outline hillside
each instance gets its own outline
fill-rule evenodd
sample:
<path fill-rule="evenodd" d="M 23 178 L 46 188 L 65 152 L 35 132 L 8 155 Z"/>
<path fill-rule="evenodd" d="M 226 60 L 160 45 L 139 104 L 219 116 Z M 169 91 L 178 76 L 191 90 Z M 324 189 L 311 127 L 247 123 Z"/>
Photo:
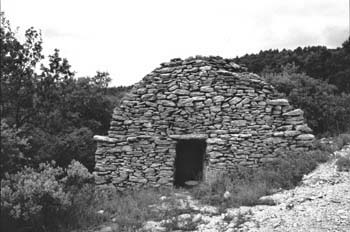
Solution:
<path fill-rule="evenodd" d="M 349 39 L 343 43 L 342 47 L 331 49 L 323 46 L 299 47 L 293 50 L 289 50 L 285 49 L 281 50 L 271 50 L 261 51 L 257 54 L 249 54 L 233 59 L 236 63 L 245 65 L 250 71 L 261 74 L 268 73 L 279 73 L 283 71 L 283 66 L 294 63 L 298 68 L 297 72 L 302 72 L 313 78 L 325 81 L 330 84 L 336 85 L 340 92 L 350 93 L 350 46 Z"/>

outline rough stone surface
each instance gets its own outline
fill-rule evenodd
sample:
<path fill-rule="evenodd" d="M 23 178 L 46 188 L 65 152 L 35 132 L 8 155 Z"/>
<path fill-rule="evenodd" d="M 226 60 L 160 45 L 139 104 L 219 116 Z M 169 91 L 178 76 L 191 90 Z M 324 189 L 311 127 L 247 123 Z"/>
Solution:
<path fill-rule="evenodd" d="M 253 168 L 276 159 L 279 148 L 289 149 L 308 150 L 314 137 L 304 121 L 303 112 L 290 106 L 286 99 L 279 99 L 276 90 L 262 78 L 255 74 L 246 72 L 246 69 L 234 64 L 231 60 L 218 57 L 201 57 L 197 56 L 183 60 L 175 59 L 163 64 L 147 75 L 126 94 L 118 107 L 114 110 L 107 137 L 95 136 L 97 143 L 95 174 L 97 184 L 112 184 L 119 189 L 131 188 L 141 186 L 169 186 L 173 185 L 174 165 L 177 139 L 206 139 L 207 145 L 204 160 L 204 180 L 208 181 L 219 172 L 227 172 L 232 171 L 239 165 L 247 166 Z"/>

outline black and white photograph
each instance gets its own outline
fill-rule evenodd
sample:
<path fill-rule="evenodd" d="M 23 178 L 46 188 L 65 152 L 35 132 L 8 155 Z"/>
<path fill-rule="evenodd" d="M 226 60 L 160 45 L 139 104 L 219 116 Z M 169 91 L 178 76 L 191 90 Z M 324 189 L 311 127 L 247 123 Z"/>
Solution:
<path fill-rule="evenodd" d="M 350 232 L 350 0 L 91 0 L 0 0 L 1 41 L 0 64 L 1 89 L 0 96 L 1 138 L 0 160 L 1 198 L 0 232 L 305 232 Z"/>

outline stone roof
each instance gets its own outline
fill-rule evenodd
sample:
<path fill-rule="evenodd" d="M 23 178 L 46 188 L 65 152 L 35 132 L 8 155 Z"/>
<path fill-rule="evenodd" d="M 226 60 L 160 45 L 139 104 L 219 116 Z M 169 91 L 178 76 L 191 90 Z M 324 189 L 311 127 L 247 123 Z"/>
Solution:
<path fill-rule="evenodd" d="M 218 56 L 198 56 L 194 57 L 190 57 L 185 59 L 177 58 L 172 59 L 168 62 L 161 63 L 159 67 L 154 70 L 149 74 L 145 76 L 141 82 L 152 83 L 159 81 L 166 83 L 174 80 L 174 78 L 185 77 L 189 79 L 197 78 L 202 76 L 206 76 L 207 73 L 209 73 L 209 77 L 221 78 L 229 82 L 234 79 L 239 79 L 248 81 L 248 82 L 262 85 L 266 85 L 265 79 L 253 73 L 249 73 L 247 68 L 238 64 L 234 63 L 232 59 L 223 58 Z M 138 87 L 137 83 L 135 87 Z"/>

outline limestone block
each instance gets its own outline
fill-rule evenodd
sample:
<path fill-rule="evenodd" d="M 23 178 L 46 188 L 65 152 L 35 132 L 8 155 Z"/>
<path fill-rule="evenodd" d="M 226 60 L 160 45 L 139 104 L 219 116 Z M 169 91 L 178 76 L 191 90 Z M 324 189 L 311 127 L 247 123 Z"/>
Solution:
<path fill-rule="evenodd" d="M 296 126 L 296 130 L 299 131 L 309 133 L 313 132 L 312 131 L 312 129 L 306 125 L 305 124 L 303 125 L 298 125 Z"/>
<path fill-rule="evenodd" d="M 209 152 L 208 155 L 211 159 L 217 159 L 217 158 L 222 156 L 224 155 L 220 152 L 216 151 L 211 151 L 213 152 Z"/>
<path fill-rule="evenodd" d="M 179 107 L 193 106 L 193 99 L 191 98 L 187 98 L 189 99 L 180 99 L 177 104 Z"/>
<path fill-rule="evenodd" d="M 141 100 L 146 101 L 153 101 L 157 98 L 156 97 L 154 94 L 148 93 L 149 94 L 145 94 L 141 96 Z"/>
<path fill-rule="evenodd" d="M 209 144 L 218 144 L 222 145 L 226 144 L 226 141 L 222 139 L 218 138 L 210 138 L 205 141 Z"/>
<path fill-rule="evenodd" d="M 273 136 L 277 137 L 285 135 L 284 134 L 284 132 L 275 132 L 274 131 Z"/>
<path fill-rule="evenodd" d="M 216 103 L 219 103 L 225 100 L 225 98 L 224 97 L 219 95 L 220 96 L 217 96 L 213 97 L 213 101 Z"/>
<path fill-rule="evenodd" d="M 177 89 L 171 93 L 174 93 L 172 94 L 181 95 L 188 95 L 191 93 L 187 90 L 183 89 Z"/>
<path fill-rule="evenodd" d="M 288 130 L 284 132 L 284 135 L 287 137 L 293 137 L 301 134 L 301 132 L 297 130 Z"/>
<path fill-rule="evenodd" d="M 247 121 L 245 120 L 233 120 L 232 122 L 231 120 L 231 125 L 235 127 L 245 127 L 247 125 Z"/>
<path fill-rule="evenodd" d="M 173 102 L 168 100 L 162 100 L 158 102 L 160 103 L 158 104 L 164 105 L 162 106 L 174 107 L 177 105 Z"/>
<path fill-rule="evenodd" d="M 101 142 L 111 143 L 115 143 L 119 141 L 118 140 L 113 138 L 111 138 L 107 136 L 102 136 L 96 135 L 92 138 L 96 141 Z"/>
<path fill-rule="evenodd" d="M 202 92 L 209 93 L 213 92 L 215 90 L 211 87 L 207 86 L 203 86 L 201 87 L 200 88 L 201 93 Z"/>
<path fill-rule="evenodd" d="M 287 99 L 276 99 L 272 100 L 268 100 L 267 103 L 274 106 L 280 106 L 289 105 L 289 103 Z"/>
<path fill-rule="evenodd" d="M 315 136 L 311 134 L 302 134 L 296 137 L 297 140 L 308 140 L 308 141 L 316 139 L 315 138 Z"/>

